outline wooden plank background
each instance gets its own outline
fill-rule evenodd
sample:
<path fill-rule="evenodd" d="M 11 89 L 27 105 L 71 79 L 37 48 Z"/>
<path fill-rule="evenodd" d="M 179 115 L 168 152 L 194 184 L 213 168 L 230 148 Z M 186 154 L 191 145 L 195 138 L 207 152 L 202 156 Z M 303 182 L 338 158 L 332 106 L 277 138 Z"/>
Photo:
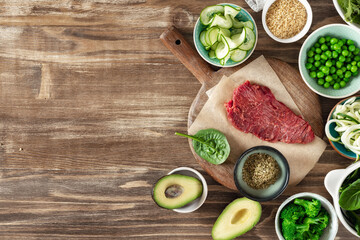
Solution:
<path fill-rule="evenodd" d="M 184 35 L 187 40 L 192 43 L 192 31 L 201 9 L 218 1 L 92 0 L 81 1 L 75 0 L 59 1 L 39 0 L 2 0 L 0 4 L 0 214 L 0 239 L 210 239 L 212 225 L 224 207 L 230 202 L 241 195 L 225 188 L 213 181 L 197 164 L 190 151 L 187 140 L 174 136 L 175 131 L 186 132 L 188 110 L 201 85 L 163 45 L 159 39 L 160 34 L 171 25 L 175 25 Z M 160 177 L 178 166 L 189 166 L 201 171 L 209 184 L 209 193 L 206 202 L 198 211 L 188 214 L 181 214 L 156 207 L 151 198 L 152 185 Z M 261 220 L 253 230 L 243 235 L 242 239 L 276 239 L 274 223 L 277 208 L 289 195 L 305 191 L 316 192 L 331 200 L 323 185 L 323 178 L 329 170 L 347 167 L 352 162 L 338 155 L 328 146 L 318 164 L 297 187 L 289 188 L 279 199 L 264 204 Z M 263 55 L 277 58 L 296 66 L 299 49 L 305 38 L 293 44 L 280 44 L 268 38 L 261 24 L 261 13 L 255 13 L 248 8 L 244 0 L 233 1 L 251 12 L 257 23 L 259 34 L 258 44 L 251 59 Z M 329 23 L 342 22 L 331 1 L 310 0 L 314 15 L 311 31 Z M 337 101 L 321 98 L 324 119 Z M 353 239 L 352 235 L 340 224 L 337 239 Z"/>

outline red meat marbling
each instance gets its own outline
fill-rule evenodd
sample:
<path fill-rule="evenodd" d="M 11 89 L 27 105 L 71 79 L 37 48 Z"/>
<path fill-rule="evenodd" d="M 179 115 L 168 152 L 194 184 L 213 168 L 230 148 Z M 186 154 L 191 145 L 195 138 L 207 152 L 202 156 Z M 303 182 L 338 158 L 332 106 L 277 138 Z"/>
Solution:
<path fill-rule="evenodd" d="M 227 117 L 234 127 L 246 133 L 251 133 L 263 140 L 271 142 L 276 142 L 280 141 L 286 143 L 300 143 L 305 144 L 313 141 L 315 137 L 310 125 L 303 119 L 295 114 L 284 104 L 276 100 L 270 89 L 267 87 L 255 84 L 251 84 L 248 80 L 246 82 L 235 89 L 233 95 L 233 99 L 226 103 Z"/>

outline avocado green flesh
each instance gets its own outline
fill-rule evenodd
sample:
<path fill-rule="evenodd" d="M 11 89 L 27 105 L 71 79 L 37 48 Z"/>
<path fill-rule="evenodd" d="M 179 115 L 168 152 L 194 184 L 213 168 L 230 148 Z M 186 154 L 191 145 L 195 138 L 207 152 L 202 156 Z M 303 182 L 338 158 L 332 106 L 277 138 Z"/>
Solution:
<path fill-rule="evenodd" d="M 237 199 L 232 202 L 225 208 L 216 221 L 213 227 L 212 232 L 212 236 L 214 240 L 222 240 L 233 239 L 245 233 L 253 228 L 257 223 L 260 219 L 261 215 L 261 206 L 258 202 L 248 199 L 246 197 Z"/>
<path fill-rule="evenodd" d="M 202 183 L 196 178 L 188 176 L 177 174 L 171 174 L 173 175 L 168 175 L 158 180 L 153 189 L 153 198 L 156 203 L 161 207 L 169 209 L 174 209 L 182 207 L 186 205 L 202 195 L 203 188 Z"/>

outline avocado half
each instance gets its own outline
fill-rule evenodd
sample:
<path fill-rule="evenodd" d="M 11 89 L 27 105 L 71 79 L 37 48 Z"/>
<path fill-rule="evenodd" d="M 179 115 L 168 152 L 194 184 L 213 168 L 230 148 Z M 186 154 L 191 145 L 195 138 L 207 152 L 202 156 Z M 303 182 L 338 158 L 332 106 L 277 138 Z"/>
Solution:
<path fill-rule="evenodd" d="M 212 229 L 212 236 L 214 240 L 223 240 L 232 239 L 237 237 L 245 233 L 253 228 L 257 224 L 260 219 L 262 210 L 260 203 L 249 199 L 244 197 L 235 200 L 228 205 L 219 216 L 214 225 Z"/>
<path fill-rule="evenodd" d="M 203 189 L 202 183 L 196 178 L 188 176 L 177 174 L 172 174 L 160 178 L 154 186 L 152 194 L 153 199 L 157 205 L 163 208 L 170 209 L 174 209 L 182 207 L 191 202 L 202 195 Z"/>

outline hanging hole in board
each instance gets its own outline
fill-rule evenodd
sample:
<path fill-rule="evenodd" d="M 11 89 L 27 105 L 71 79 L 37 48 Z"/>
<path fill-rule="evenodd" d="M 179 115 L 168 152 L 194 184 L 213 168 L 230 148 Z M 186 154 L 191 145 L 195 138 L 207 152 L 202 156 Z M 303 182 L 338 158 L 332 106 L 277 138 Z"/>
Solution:
<path fill-rule="evenodd" d="M 179 39 L 175 41 L 176 45 L 180 45 L 181 43 L 181 39 L 180 41 Z"/>

